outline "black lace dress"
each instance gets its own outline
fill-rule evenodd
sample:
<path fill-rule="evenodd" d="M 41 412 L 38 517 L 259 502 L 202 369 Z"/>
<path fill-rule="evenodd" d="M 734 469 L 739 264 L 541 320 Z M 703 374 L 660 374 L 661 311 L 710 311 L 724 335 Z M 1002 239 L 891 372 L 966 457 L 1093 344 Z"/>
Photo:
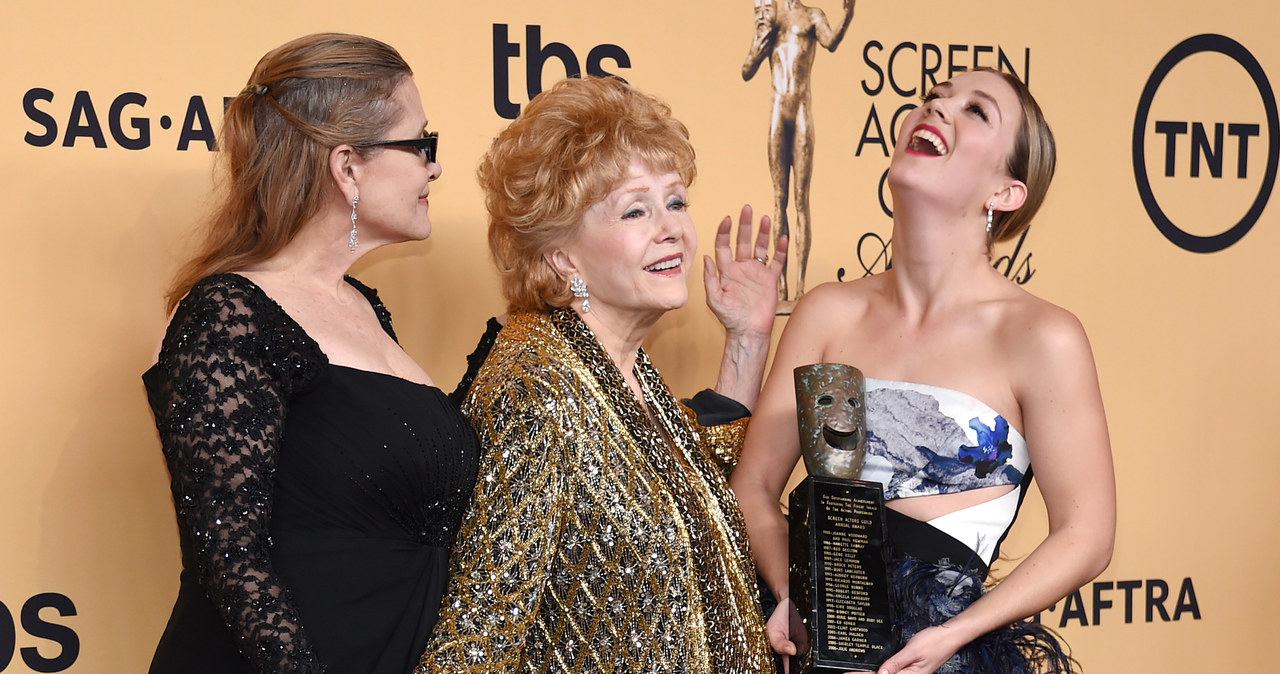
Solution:
<path fill-rule="evenodd" d="M 181 303 L 166 333 L 159 360 L 143 377 L 170 472 L 183 560 L 178 598 L 151 665 L 151 673 L 409 672 L 426 646 L 447 580 L 448 547 L 472 492 L 479 453 L 475 435 L 442 390 L 390 376 L 330 364 L 315 342 L 263 291 L 242 276 L 225 274 L 202 279 Z M 374 291 L 348 278 L 371 302 L 387 332 L 394 338 L 389 315 Z"/>

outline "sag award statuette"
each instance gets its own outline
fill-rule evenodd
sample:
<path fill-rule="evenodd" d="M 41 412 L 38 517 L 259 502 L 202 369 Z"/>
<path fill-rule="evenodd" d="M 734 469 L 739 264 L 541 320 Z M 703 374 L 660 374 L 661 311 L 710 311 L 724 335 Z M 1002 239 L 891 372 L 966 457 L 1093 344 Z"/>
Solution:
<path fill-rule="evenodd" d="M 864 377 L 857 368 L 844 364 L 820 363 L 794 369 L 801 448 L 808 475 L 790 495 L 790 595 L 805 623 L 810 648 L 798 658 L 802 674 L 874 670 L 895 651 L 887 559 L 884 547 L 886 533 L 882 485 L 858 480 L 866 455 Z"/>

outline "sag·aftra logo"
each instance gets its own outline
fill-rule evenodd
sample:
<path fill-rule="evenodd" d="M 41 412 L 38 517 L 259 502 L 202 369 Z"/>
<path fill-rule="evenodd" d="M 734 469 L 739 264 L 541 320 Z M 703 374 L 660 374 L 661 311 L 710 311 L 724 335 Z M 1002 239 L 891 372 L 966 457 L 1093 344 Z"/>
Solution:
<path fill-rule="evenodd" d="M 1258 221 L 1273 191 L 1280 154 L 1280 127 L 1275 96 L 1267 76 L 1256 58 L 1241 43 L 1220 34 L 1202 34 L 1187 39 L 1175 46 L 1156 65 L 1141 94 L 1133 127 L 1133 166 L 1138 191 L 1150 219 L 1168 240 L 1189 252 L 1208 253 L 1220 251 L 1239 241 Z"/>

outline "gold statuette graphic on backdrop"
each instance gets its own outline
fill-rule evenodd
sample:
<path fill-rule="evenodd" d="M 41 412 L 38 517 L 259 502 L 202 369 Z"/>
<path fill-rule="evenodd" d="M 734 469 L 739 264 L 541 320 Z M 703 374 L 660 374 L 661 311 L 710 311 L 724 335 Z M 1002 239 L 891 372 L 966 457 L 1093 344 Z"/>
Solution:
<path fill-rule="evenodd" d="M 789 313 L 794 302 L 804 291 L 806 269 L 812 241 L 809 200 L 815 138 L 811 98 L 810 79 L 818 45 L 832 52 L 837 48 L 852 20 L 855 0 L 843 0 L 843 15 L 834 29 L 821 9 L 806 6 L 797 0 L 755 0 L 755 35 L 742 69 L 743 80 L 751 80 L 767 55 L 770 64 L 772 88 L 772 103 L 768 141 L 768 156 L 774 192 L 774 237 L 787 235 L 790 241 L 789 254 L 779 286 L 779 313 Z M 788 206 L 794 193 L 795 221 L 788 216 Z"/>

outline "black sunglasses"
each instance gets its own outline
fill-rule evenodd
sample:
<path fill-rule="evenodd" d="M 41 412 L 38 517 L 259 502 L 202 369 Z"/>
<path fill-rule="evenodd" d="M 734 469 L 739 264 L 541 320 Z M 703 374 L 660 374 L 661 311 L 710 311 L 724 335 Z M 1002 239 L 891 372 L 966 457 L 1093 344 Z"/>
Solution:
<path fill-rule="evenodd" d="M 429 132 L 420 137 L 411 139 L 381 141 L 368 144 L 364 147 L 380 147 L 384 146 L 406 148 L 417 152 L 422 155 L 426 163 L 436 162 L 438 139 L 438 132 Z"/>

